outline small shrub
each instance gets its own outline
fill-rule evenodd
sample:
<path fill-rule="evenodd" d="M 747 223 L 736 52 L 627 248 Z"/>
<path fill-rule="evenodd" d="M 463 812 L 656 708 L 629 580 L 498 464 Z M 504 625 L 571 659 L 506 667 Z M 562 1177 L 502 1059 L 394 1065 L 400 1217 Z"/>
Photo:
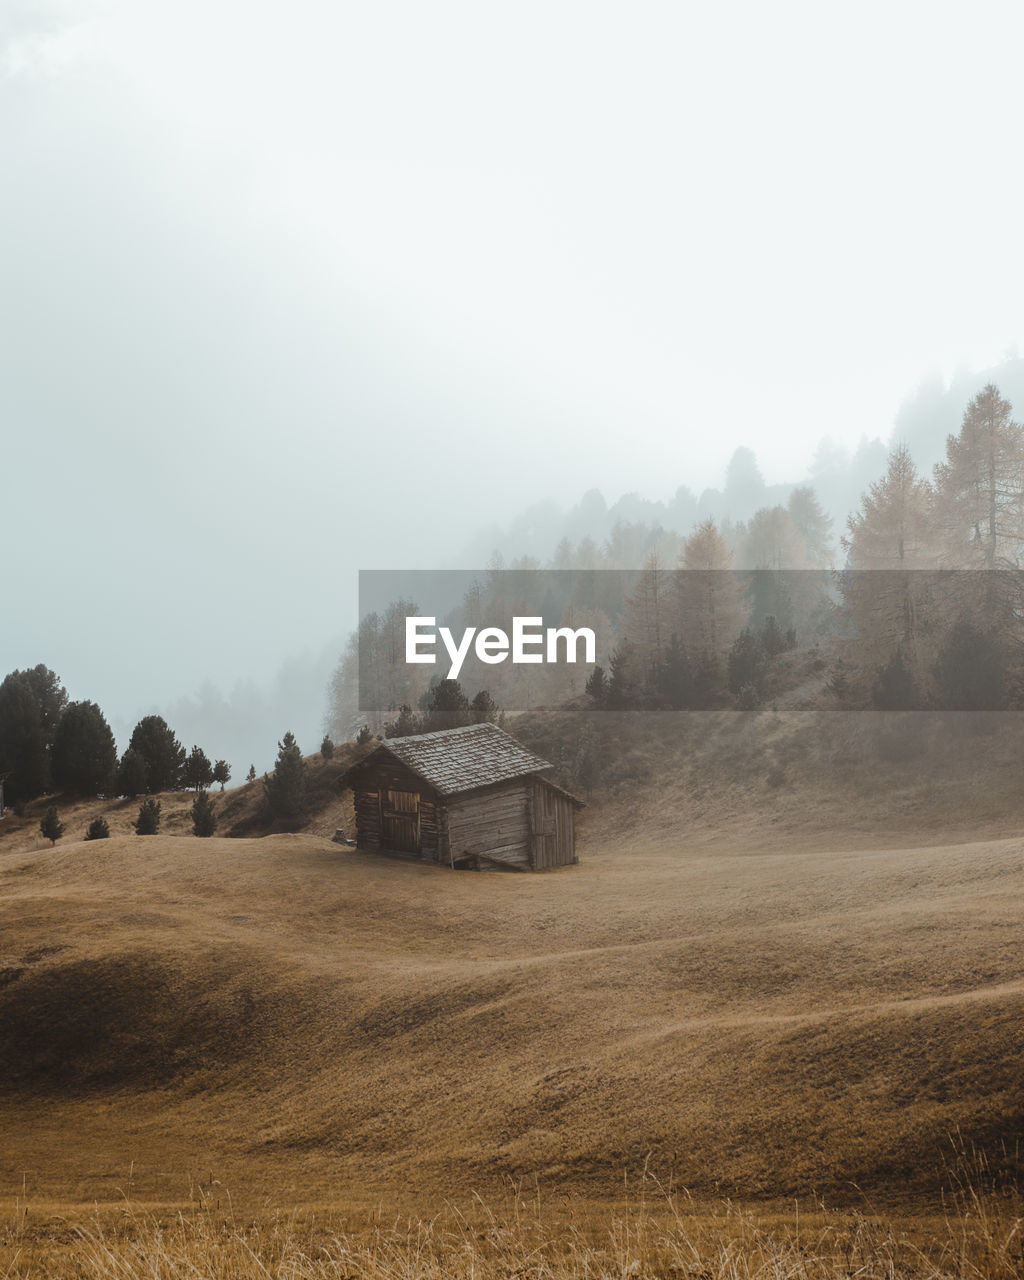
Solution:
<path fill-rule="evenodd" d="M 105 818 L 101 817 L 97 817 L 90 823 L 85 836 L 85 840 L 93 840 L 109 838 L 110 833 L 108 824 Z"/>

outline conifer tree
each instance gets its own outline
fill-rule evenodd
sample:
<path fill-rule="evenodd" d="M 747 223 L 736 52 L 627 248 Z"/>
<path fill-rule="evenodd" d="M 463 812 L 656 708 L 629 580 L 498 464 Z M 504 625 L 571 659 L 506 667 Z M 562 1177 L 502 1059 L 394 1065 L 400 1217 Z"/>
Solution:
<path fill-rule="evenodd" d="M 945 461 L 935 467 L 936 510 L 944 537 L 946 562 L 956 567 L 983 568 L 1017 568 L 1024 545 L 1024 428 L 1011 418 L 1012 408 L 993 384 L 988 384 L 970 403 L 964 413 L 959 434 L 947 438 Z"/>
<path fill-rule="evenodd" d="M 598 706 L 603 706 L 607 698 L 607 683 L 605 671 L 601 666 L 596 665 L 587 680 L 585 687 L 586 694 L 590 696 Z"/>
<path fill-rule="evenodd" d="M 998 710 L 1003 708 L 1005 661 L 1003 653 L 995 635 L 976 626 L 968 618 L 961 618 L 951 628 L 939 652 L 933 671 L 936 703 L 941 709 L 958 710 Z"/>
<path fill-rule="evenodd" d="M 199 790 L 196 795 L 191 808 L 191 814 L 193 825 L 193 833 L 198 837 L 212 837 L 216 829 L 217 820 L 213 805 L 206 790 Z"/>
<path fill-rule="evenodd" d="M 728 656 L 727 671 L 727 681 L 730 691 L 735 695 L 748 688 L 756 692 L 759 698 L 763 693 L 763 688 L 768 666 L 768 658 L 760 636 L 749 629 L 744 629 L 733 645 Z"/>
<path fill-rule="evenodd" d="M 55 785 L 61 789 L 78 795 L 89 796 L 106 792 L 113 783 L 117 767 L 116 743 L 108 724 L 99 707 L 93 702 L 72 702 L 65 709 L 57 726 L 52 753 L 52 771 Z"/>
<path fill-rule="evenodd" d="M 222 792 L 231 776 L 231 770 L 227 761 L 223 759 L 219 759 L 214 764 L 212 774 L 212 781 L 219 783 Z"/>
<path fill-rule="evenodd" d="M 384 727 L 384 734 L 386 738 L 395 738 L 412 736 L 422 732 L 422 726 L 418 718 L 408 704 L 402 704 L 399 708 L 399 714 L 395 721 L 387 722 Z"/>
<path fill-rule="evenodd" d="M 51 841 L 51 846 L 55 845 L 56 841 L 61 837 L 64 831 L 64 825 L 60 820 L 56 806 L 50 805 L 45 811 L 40 823 L 40 830 L 43 836 Z"/>
<path fill-rule="evenodd" d="M 920 705 L 918 694 L 911 671 L 904 660 L 902 650 L 898 648 L 887 664 L 878 669 L 877 680 L 872 693 L 873 706 L 881 710 L 912 710 Z"/>
<path fill-rule="evenodd" d="M 148 789 L 153 793 L 178 788 L 185 759 L 185 751 L 164 719 L 158 715 L 149 715 L 140 720 L 134 729 L 128 746 L 140 754 L 146 765 Z"/>
<path fill-rule="evenodd" d="M 846 626 L 855 638 L 846 644 L 852 662 L 860 667 L 862 696 L 866 696 L 867 673 L 883 670 L 897 652 L 916 688 L 925 684 L 927 668 L 935 657 L 929 637 L 937 632 L 934 576 L 924 571 L 935 564 L 935 532 L 932 517 L 932 489 L 919 475 L 908 449 L 901 443 L 890 451 L 885 476 L 871 485 L 862 498 L 860 509 L 847 519 L 847 533 L 841 540 L 848 566 L 839 577 Z M 851 686 L 857 683 L 852 671 L 846 673 Z"/>
<path fill-rule="evenodd" d="M 832 530 L 833 521 L 822 508 L 812 487 L 804 485 L 793 488 L 787 504 L 787 512 L 803 544 L 803 556 L 811 567 L 824 568 L 831 566 L 833 557 Z"/>
<path fill-rule="evenodd" d="M 610 676 L 607 683 L 606 706 L 612 710 L 634 709 L 638 704 L 641 693 L 633 647 L 628 639 L 623 639 L 615 649 L 610 660 Z"/>
<path fill-rule="evenodd" d="M 161 815 L 161 802 L 151 797 L 147 797 L 140 806 L 137 818 L 132 824 L 137 834 L 141 836 L 145 836 L 157 834 L 160 825 Z"/>
<path fill-rule="evenodd" d="M 713 519 L 701 523 L 684 543 L 675 577 L 676 603 L 676 620 L 673 627 L 696 672 L 701 673 L 699 682 L 707 695 L 714 683 L 729 648 L 743 626 L 747 612 L 741 600 L 741 586 L 738 576 L 733 570 L 733 555 Z"/>
<path fill-rule="evenodd" d="M 213 780 L 213 767 L 206 754 L 200 746 L 194 745 L 184 764 L 181 775 L 182 785 L 187 789 L 193 789 L 198 792 L 207 788 Z"/>
<path fill-rule="evenodd" d="M 427 732 L 463 726 L 472 722 L 472 715 L 469 702 L 458 680 L 443 679 L 429 689 L 421 702 L 424 715 L 422 732 Z"/>
<path fill-rule="evenodd" d="M 486 689 L 482 689 L 474 697 L 471 702 L 470 709 L 473 723 L 497 723 L 501 713 L 500 708 Z"/>
<path fill-rule="evenodd" d="M 10 672 L 0 683 L 0 773 L 8 773 L 5 789 L 9 801 L 16 804 L 52 789 L 51 753 L 58 725 L 68 701 L 67 694 L 56 674 L 40 663 L 35 668 Z"/>
<path fill-rule="evenodd" d="M 303 823 L 305 812 L 307 766 L 293 734 L 289 730 L 278 744 L 278 754 L 272 774 L 265 776 L 263 782 L 266 801 L 271 818 L 287 830 L 295 830 Z"/>
<path fill-rule="evenodd" d="M 664 649 L 669 637 L 672 604 L 669 575 L 663 569 L 656 553 L 647 554 L 637 585 L 626 599 L 625 628 L 632 643 L 637 678 L 640 684 L 650 689 L 655 687 Z"/>
<path fill-rule="evenodd" d="M 139 752 L 130 747 L 123 754 L 117 773 L 116 787 L 119 794 L 132 800 L 147 790 L 147 771 L 145 761 Z"/>

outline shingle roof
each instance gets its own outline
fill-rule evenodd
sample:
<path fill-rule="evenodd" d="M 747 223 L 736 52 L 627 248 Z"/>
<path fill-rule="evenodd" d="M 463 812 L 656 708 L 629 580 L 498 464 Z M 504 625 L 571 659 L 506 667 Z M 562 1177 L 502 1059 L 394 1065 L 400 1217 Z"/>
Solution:
<path fill-rule="evenodd" d="M 550 763 L 528 751 L 506 732 L 490 722 L 419 735 L 386 740 L 378 750 L 388 751 L 443 795 L 451 795 L 519 777 L 546 771 L 552 767 Z"/>

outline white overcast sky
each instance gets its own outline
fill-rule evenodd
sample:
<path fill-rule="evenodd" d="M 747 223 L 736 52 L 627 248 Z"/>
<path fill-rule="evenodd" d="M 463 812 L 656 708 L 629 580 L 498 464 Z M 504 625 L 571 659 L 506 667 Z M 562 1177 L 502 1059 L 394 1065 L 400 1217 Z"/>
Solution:
<path fill-rule="evenodd" d="M 1024 10 L 1016 3 L 514 3 L 186 0 L 4 0 L 0 8 L 0 413 L 4 555 L 2 670 L 46 660 L 83 697 L 141 700 L 261 671 L 349 626 L 355 569 L 437 563 L 479 526 L 550 495 L 571 503 L 590 487 L 660 498 L 718 483 L 736 446 L 752 446 L 769 481 L 800 479 L 821 436 L 854 446 L 863 435 L 887 437 L 900 402 L 926 374 L 991 364 L 1024 339 L 1020 110 Z M 109 669 L 111 636 L 127 649 Z"/>

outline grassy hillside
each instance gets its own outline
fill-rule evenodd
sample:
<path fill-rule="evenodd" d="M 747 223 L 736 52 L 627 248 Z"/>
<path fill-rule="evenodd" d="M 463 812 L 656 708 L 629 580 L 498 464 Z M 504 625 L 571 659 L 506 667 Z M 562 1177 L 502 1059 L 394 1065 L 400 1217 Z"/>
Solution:
<path fill-rule="evenodd" d="M 579 866 L 535 876 L 460 873 L 362 854 L 309 834 L 234 839 L 119 835 L 105 842 L 0 843 L 0 1177 L 3 1185 L 89 1201 L 125 1190 L 170 1203 L 217 1184 L 248 1200 L 334 1199 L 341 1190 L 487 1188 L 511 1176 L 608 1193 L 642 1165 L 698 1193 L 935 1196 L 954 1135 L 980 1150 L 997 1178 L 1016 1178 L 1024 1093 L 1023 842 L 1017 838 L 922 845 L 855 850 L 837 821 L 836 838 L 789 840 L 785 826 L 746 810 L 712 846 L 674 808 L 688 783 L 663 772 L 664 810 L 654 809 L 655 783 L 585 811 Z"/>
<path fill-rule="evenodd" d="M 641 831 L 646 840 L 732 849 L 822 845 L 835 849 L 1009 837 L 1024 830 L 1024 713 L 928 712 L 893 713 L 768 709 L 758 712 L 592 712 L 583 699 L 575 705 L 525 714 L 514 721 L 515 732 L 533 749 L 558 764 L 562 782 L 584 794 L 592 806 L 591 816 L 609 836 Z"/>

